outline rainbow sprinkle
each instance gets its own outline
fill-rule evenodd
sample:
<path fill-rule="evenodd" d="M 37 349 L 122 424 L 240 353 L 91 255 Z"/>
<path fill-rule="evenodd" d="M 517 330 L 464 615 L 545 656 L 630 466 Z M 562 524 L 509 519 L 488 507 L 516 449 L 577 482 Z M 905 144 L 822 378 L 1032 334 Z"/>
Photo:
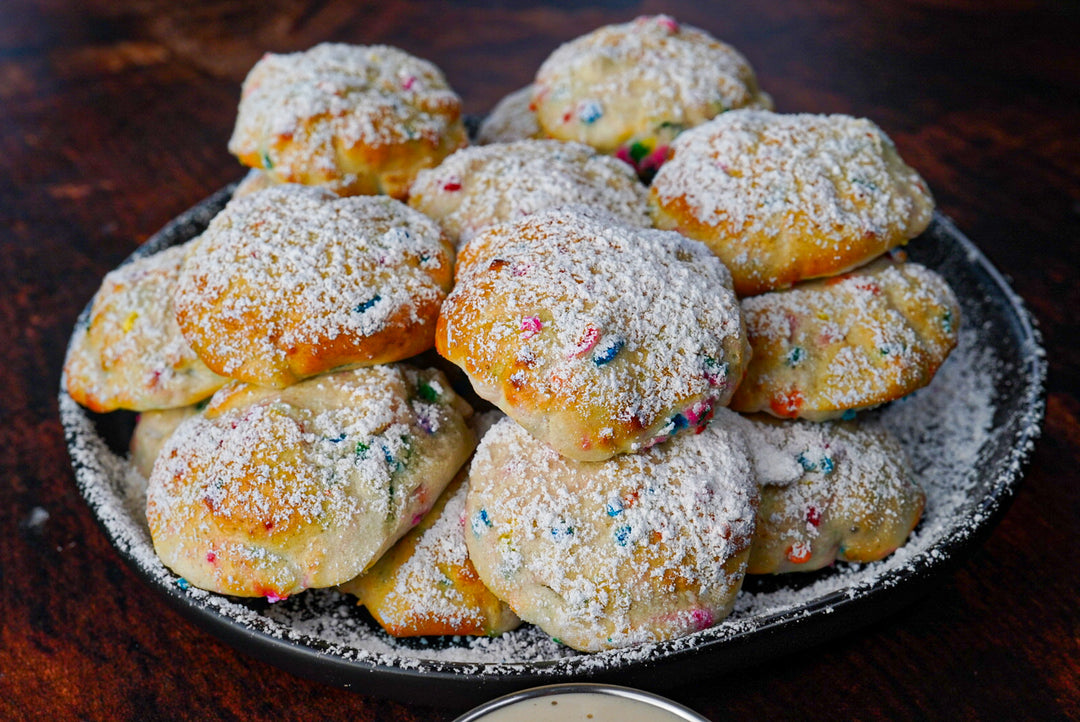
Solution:
<path fill-rule="evenodd" d="M 530 317 L 522 317 L 520 324 L 520 329 L 522 333 L 522 338 L 527 340 L 538 334 L 542 330 L 543 324 L 541 320 L 535 316 Z"/>
<path fill-rule="evenodd" d="M 482 508 L 475 514 L 470 526 L 475 537 L 479 537 L 487 529 L 492 528 L 493 524 L 486 510 Z"/>
<path fill-rule="evenodd" d="M 598 367 L 603 366 L 611 362 L 619 353 L 625 345 L 625 341 L 617 335 L 605 341 L 603 345 L 599 346 L 593 356 L 593 363 Z"/>
<path fill-rule="evenodd" d="M 380 301 L 382 300 L 380 294 L 376 294 L 371 298 L 362 302 L 353 309 L 357 313 L 364 313 L 370 309 Z"/>
<path fill-rule="evenodd" d="M 591 125 L 603 116 L 603 110 L 599 103 L 591 100 L 583 103 L 578 112 L 578 117 L 581 122 L 587 125 Z"/>

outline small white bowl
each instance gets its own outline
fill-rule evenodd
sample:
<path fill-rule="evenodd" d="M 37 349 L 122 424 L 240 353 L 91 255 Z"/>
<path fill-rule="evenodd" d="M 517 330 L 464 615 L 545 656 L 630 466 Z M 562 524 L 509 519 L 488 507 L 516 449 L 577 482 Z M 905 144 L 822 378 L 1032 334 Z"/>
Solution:
<path fill-rule="evenodd" d="M 588 683 L 569 683 L 536 687 L 503 696 L 479 706 L 457 718 L 454 722 L 616 722 L 710 722 L 706 718 L 687 708 L 666 698 L 637 689 L 613 685 Z"/>

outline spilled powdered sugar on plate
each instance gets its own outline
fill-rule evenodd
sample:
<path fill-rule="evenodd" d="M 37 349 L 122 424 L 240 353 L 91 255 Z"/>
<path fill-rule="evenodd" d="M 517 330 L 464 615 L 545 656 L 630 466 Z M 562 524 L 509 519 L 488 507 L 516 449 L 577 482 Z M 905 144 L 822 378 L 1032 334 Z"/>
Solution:
<path fill-rule="evenodd" d="M 227 627 L 226 639 L 239 647 L 271 647 L 250 650 L 294 670 L 330 659 L 339 665 L 324 679 L 339 684 L 392 684 L 404 674 L 412 685 L 418 675 L 430 675 L 431 688 L 444 690 L 481 681 L 555 681 L 615 670 L 621 673 L 646 665 L 645 674 L 655 675 L 656 664 L 704 651 L 702 669 L 720 670 L 740 663 L 723 658 L 726 649 L 737 642 L 742 655 L 764 632 L 787 626 L 791 631 L 880 598 L 881 591 L 909 587 L 966 548 L 999 517 L 1014 491 L 1042 422 L 1045 363 L 1038 337 L 1020 300 L 972 244 L 940 215 L 929 232 L 909 247 L 914 259 L 940 271 L 957 289 L 964 315 L 958 346 L 929 387 L 873 413 L 901 439 L 928 497 L 925 515 L 907 545 L 882 562 L 863 565 L 838 565 L 814 574 L 749 579 L 731 616 L 712 628 L 676 640 L 593 654 L 578 653 L 554 642 L 536 628 L 528 625 L 498 638 L 439 638 L 395 639 L 382 632 L 349 596 L 333 590 L 310 590 L 279 603 L 228 598 L 196 589 L 167 570 L 155 556 L 145 522 L 143 481 L 124 456 L 110 449 L 102 429 L 110 419 L 89 414 L 62 391 L 58 402 L 79 487 L 115 547 L 144 579 L 189 616 L 212 628 Z M 177 219 L 135 254 L 146 254 L 191 237 L 228 198 L 227 188 Z M 289 664 L 280 661 L 283 644 L 303 660 Z M 353 676 L 342 672 L 342 664 L 356 671 Z M 623 677 L 646 685 L 643 677 Z"/>

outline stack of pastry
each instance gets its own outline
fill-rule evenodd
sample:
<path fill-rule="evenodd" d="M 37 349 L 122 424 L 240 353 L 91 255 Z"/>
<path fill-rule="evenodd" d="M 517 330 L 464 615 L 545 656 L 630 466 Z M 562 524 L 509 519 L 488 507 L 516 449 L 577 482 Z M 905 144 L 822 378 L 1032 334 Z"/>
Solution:
<path fill-rule="evenodd" d="M 529 87 L 507 97 L 481 125 L 477 146 L 465 147 L 457 102 L 438 70 L 395 49 L 328 46 L 260 61 L 245 83 L 231 150 L 254 169 L 225 210 L 191 243 L 110 273 L 70 351 L 65 375 L 71 396 L 95 410 L 142 410 L 132 457 L 149 477 L 147 514 L 162 562 L 195 585 L 218 592 L 278 599 L 311 587 L 339 585 L 356 596 L 391 634 L 500 634 L 525 619 L 575 649 L 592 651 L 667 639 L 710 627 L 730 612 L 746 573 L 779 573 L 881 559 L 905 541 L 921 515 L 923 499 L 896 440 L 863 411 L 927 385 L 956 342 L 959 308 L 945 281 L 898 250 L 928 226 L 934 204 L 925 185 L 874 123 L 844 116 L 778 115 L 741 54 L 699 30 L 659 15 L 599 29 L 554 51 Z M 400 363 L 433 347 L 469 381 L 467 394 L 500 410 L 475 417 L 441 372 Z"/>

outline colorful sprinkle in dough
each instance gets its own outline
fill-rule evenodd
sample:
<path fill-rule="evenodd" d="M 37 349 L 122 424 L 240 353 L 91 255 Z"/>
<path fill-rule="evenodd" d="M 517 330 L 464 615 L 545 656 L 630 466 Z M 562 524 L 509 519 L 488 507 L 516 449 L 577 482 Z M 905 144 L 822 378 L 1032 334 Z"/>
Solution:
<path fill-rule="evenodd" d="M 663 162 L 667 147 L 681 129 L 693 127 L 729 108 L 752 107 L 770 108 L 772 100 L 758 89 L 753 69 L 739 52 L 701 30 L 678 23 L 667 15 L 643 16 L 631 22 L 601 27 L 559 47 L 541 65 L 533 85 L 532 106 L 540 132 L 557 139 L 583 142 L 606 154 L 616 154 L 638 169 L 655 169 Z"/>
<path fill-rule="evenodd" d="M 468 556 L 463 520 L 467 488 L 463 485 L 464 473 L 460 473 L 420 523 L 399 541 L 364 574 L 339 586 L 342 591 L 356 595 L 359 601 L 388 633 L 398 637 L 428 635 L 473 635 L 496 636 L 519 626 L 520 620 L 505 603 L 496 598 L 481 582 Z"/>
<path fill-rule="evenodd" d="M 461 399 L 446 390 L 436 404 L 415 400 L 415 390 L 420 382 L 449 387 L 438 371 L 419 371 L 395 364 L 326 374 L 280 390 L 234 382 L 216 393 L 204 411 L 184 421 L 165 443 L 151 473 L 147 493 L 147 517 L 154 548 L 165 565 L 201 589 L 225 594 L 283 599 L 307 588 L 333 586 L 357 576 L 410 528 L 415 515 L 426 511 L 472 452 L 476 437 L 464 420 L 472 411 Z M 421 432 L 420 418 L 426 418 L 436 433 Z M 344 432 L 346 440 L 334 442 Z"/>
<path fill-rule="evenodd" d="M 902 161 L 887 134 L 868 120 L 839 115 L 780 114 L 759 110 L 732 110 L 681 134 L 672 144 L 669 156 L 650 186 L 650 207 L 655 226 L 679 231 L 708 245 L 730 268 L 738 295 L 745 296 L 788 287 L 802 280 L 835 275 L 864 264 L 919 235 L 930 222 L 935 203 L 920 175 Z M 872 179 L 876 190 L 869 194 L 866 185 L 851 181 L 855 172 L 863 179 Z"/>
<path fill-rule="evenodd" d="M 592 101 L 588 101 L 583 103 L 579 111 L 578 116 L 582 123 L 587 124 L 591 124 L 600 119 L 603 115 L 603 110 L 599 103 Z"/>
<path fill-rule="evenodd" d="M 236 122 L 228 149 L 246 165 L 264 170 L 272 182 L 323 186 L 340 195 L 385 193 L 402 200 L 418 170 L 435 166 L 445 157 L 468 142 L 461 114 L 461 103 L 438 68 L 431 63 L 389 46 L 357 46 L 323 43 L 301 53 L 267 54 L 253 66 L 244 82 Z"/>
<path fill-rule="evenodd" d="M 765 411 L 781 418 L 832 419 L 903 397 L 929 383 L 956 343 L 956 328 L 948 332 L 938 321 L 945 313 L 960 318 L 956 297 L 942 278 L 919 264 L 894 262 L 886 256 L 871 264 L 841 277 L 805 282 L 793 288 L 743 299 L 742 307 L 753 352 L 747 373 L 731 402 L 734 409 L 744 412 Z M 802 349 L 793 364 L 794 349 Z"/>
<path fill-rule="evenodd" d="M 593 355 L 593 363 L 597 366 L 604 366 L 614 360 L 625 344 L 624 340 L 616 335 L 605 339 L 604 344 L 600 344 Z"/>
<path fill-rule="evenodd" d="M 187 245 L 182 245 L 125 264 L 106 275 L 92 302 L 88 318 L 79 320 L 68 349 L 63 372 L 63 386 L 75 401 L 97 413 L 122 409 L 141 411 L 187 406 L 206 398 L 228 381 L 207 367 L 185 339 L 175 318 L 173 298 Z"/>
<path fill-rule="evenodd" d="M 522 338 L 526 340 L 541 332 L 543 325 L 542 321 L 536 316 L 530 317 L 523 317 L 521 321 L 521 326 Z"/>
<path fill-rule="evenodd" d="M 503 419 L 484 436 L 469 469 L 466 515 L 473 519 L 480 508 L 488 512 L 491 525 L 484 534 L 465 539 L 479 578 L 523 618 L 570 647 L 585 651 L 619 648 L 691 634 L 722 619 L 731 611 L 741 580 L 756 511 L 758 488 L 738 415 L 721 408 L 715 421 L 700 435 L 683 435 L 639 454 L 624 454 L 599 463 L 580 463 L 560 455 L 509 419 Z M 615 500 L 634 499 L 634 504 L 622 503 L 614 515 Z"/>
<path fill-rule="evenodd" d="M 762 489 L 748 573 L 759 574 L 817 570 L 836 561 L 863 562 L 878 561 L 903 544 L 921 516 L 925 495 L 914 482 L 902 446 L 885 428 L 874 423 L 780 421 L 763 416 L 742 417 Z"/>
<path fill-rule="evenodd" d="M 580 460 L 596 461 L 648 447 L 673 432 L 666 429 L 677 414 L 694 414 L 700 427 L 711 409 L 726 404 L 748 358 L 740 313 L 723 264 L 700 244 L 676 234 L 628 226 L 609 214 L 579 206 L 569 206 L 486 228 L 461 250 L 457 270 L 457 284 L 441 309 L 436 338 L 439 353 L 466 371 L 474 390 L 562 454 Z M 519 266 L 531 269 L 524 276 L 513 273 Z"/>
<path fill-rule="evenodd" d="M 609 210 L 631 225 L 651 227 L 647 206 L 647 192 L 633 172 L 622 163 L 583 144 L 546 140 L 525 140 L 517 142 L 473 147 L 460 150 L 446 159 L 437 168 L 419 173 L 410 190 L 409 204 L 437 221 L 459 248 L 485 227 L 499 222 L 510 221 L 547 209 L 573 203 Z"/>
<path fill-rule="evenodd" d="M 401 203 L 382 195 L 339 198 L 327 190 L 295 185 L 280 185 L 231 201 L 202 234 L 188 245 L 177 281 L 173 305 L 178 326 L 206 366 L 222 376 L 280 388 L 304 378 L 345 366 L 385 363 L 408 358 L 431 347 L 440 305 L 452 283 L 453 250 L 434 222 Z"/>

